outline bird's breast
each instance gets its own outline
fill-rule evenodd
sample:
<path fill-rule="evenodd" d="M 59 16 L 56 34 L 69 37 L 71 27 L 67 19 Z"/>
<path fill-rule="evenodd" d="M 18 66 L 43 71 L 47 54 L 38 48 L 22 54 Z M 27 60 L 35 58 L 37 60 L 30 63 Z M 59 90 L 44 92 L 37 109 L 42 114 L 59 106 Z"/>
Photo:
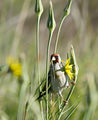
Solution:
<path fill-rule="evenodd" d="M 52 87 L 54 92 L 59 92 L 63 87 L 64 89 L 66 81 L 65 76 L 63 72 L 58 72 L 56 73 L 55 74 L 55 79 L 53 79 L 51 80 L 52 84 Z"/>

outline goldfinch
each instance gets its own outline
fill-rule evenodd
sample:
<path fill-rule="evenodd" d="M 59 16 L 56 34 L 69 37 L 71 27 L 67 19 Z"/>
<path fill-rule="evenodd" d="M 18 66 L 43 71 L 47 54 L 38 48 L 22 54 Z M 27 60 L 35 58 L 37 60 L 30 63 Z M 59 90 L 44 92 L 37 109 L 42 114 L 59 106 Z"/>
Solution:
<path fill-rule="evenodd" d="M 56 93 L 62 98 L 63 98 L 62 95 L 62 91 L 69 86 L 68 80 L 66 75 L 66 78 L 65 76 L 65 72 L 63 71 L 58 71 L 63 67 L 64 67 L 61 61 L 60 55 L 58 54 L 52 54 L 50 58 L 50 64 L 48 76 L 48 92 Z M 39 99 L 45 95 L 46 93 L 46 84 L 45 84 L 37 99 Z"/>

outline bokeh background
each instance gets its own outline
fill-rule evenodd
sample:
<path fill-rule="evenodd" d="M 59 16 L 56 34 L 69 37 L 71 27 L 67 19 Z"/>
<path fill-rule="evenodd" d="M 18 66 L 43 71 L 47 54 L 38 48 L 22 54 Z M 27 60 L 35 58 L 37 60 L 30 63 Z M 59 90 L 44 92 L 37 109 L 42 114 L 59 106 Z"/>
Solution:
<path fill-rule="evenodd" d="M 69 103 L 73 104 L 78 98 L 80 95 L 81 101 L 77 109 L 74 113 L 70 118 L 70 120 L 97 120 L 98 118 L 98 61 L 98 0 L 73 0 L 70 14 L 65 21 L 63 25 L 61 30 L 60 35 L 57 51 L 60 55 L 63 60 L 66 60 L 66 55 L 70 48 L 70 45 L 73 44 L 75 50 L 77 61 L 79 68 L 79 72 L 77 84 L 73 94 Z M 0 65 L 6 64 L 6 59 L 8 56 L 12 56 L 16 58 L 19 57 L 19 58 L 23 57 L 26 61 L 28 68 L 28 74 L 33 82 L 33 77 L 34 69 L 36 61 L 36 16 L 34 12 L 34 8 L 35 0 L 0 0 Z M 0 120 L 15 120 L 17 115 L 19 100 L 19 82 L 17 78 L 12 75 L 8 74 L 0 77 Z M 41 78 L 45 72 L 46 51 L 49 34 L 47 27 L 48 12 L 49 6 L 49 0 L 42 0 L 44 8 L 44 11 L 41 18 L 40 25 L 40 60 Z M 59 24 L 62 16 L 64 8 L 68 0 L 52 0 L 53 4 L 54 11 L 56 23 L 56 28 L 53 35 L 50 54 L 53 53 L 55 41 Z M 31 115 L 34 120 L 38 119 L 37 118 L 35 113 L 32 107 Z M 35 83 L 31 90 L 34 91 L 37 86 Z"/>

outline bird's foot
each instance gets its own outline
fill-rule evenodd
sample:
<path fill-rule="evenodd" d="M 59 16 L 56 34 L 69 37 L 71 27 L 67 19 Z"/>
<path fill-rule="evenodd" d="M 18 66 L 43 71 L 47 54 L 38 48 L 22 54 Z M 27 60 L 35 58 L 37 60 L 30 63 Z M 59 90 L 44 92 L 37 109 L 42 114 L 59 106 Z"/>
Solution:
<path fill-rule="evenodd" d="M 73 81 L 72 82 L 71 81 L 67 87 L 68 88 L 70 88 L 71 85 L 75 85 L 76 83 L 77 82 Z"/>
<path fill-rule="evenodd" d="M 74 85 L 77 83 L 74 81 L 72 81 L 71 84 Z"/>
<path fill-rule="evenodd" d="M 64 101 L 63 99 L 64 105 L 67 105 L 68 103 L 68 101 Z"/>

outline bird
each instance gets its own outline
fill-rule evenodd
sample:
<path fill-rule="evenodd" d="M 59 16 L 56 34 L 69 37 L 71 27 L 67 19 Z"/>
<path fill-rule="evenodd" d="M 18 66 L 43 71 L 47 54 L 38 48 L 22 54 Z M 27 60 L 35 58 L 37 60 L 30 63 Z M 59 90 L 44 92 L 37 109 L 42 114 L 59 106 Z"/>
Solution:
<path fill-rule="evenodd" d="M 56 94 L 58 94 L 63 100 L 62 92 L 63 90 L 69 86 L 69 85 L 68 81 L 67 76 L 66 76 L 64 71 L 60 71 L 60 70 L 63 66 L 63 64 L 61 60 L 61 58 L 59 54 L 52 54 L 50 58 L 50 65 L 48 75 L 48 93 L 51 93 L 49 92 Z M 41 93 L 40 91 L 38 98 L 37 96 L 37 100 L 40 100 L 45 94 L 46 96 L 46 81 L 44 86 L 44 88 L 43 86 Z"/>

